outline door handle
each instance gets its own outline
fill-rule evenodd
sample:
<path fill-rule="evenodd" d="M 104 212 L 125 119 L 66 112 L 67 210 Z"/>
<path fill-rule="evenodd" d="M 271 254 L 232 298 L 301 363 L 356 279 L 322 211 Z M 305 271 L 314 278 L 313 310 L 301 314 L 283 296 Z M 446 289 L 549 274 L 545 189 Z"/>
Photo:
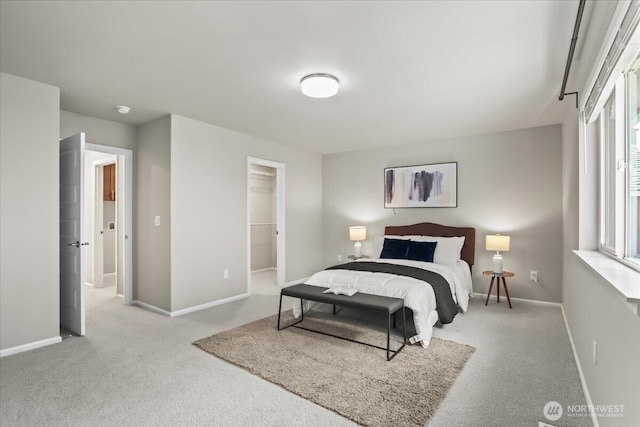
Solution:
<path fill-rule="evenodd" d="M 85 242 L 81 243 L 78 241 L 77 241 L 73 243 L 68 243 L 67 246 L 74 246 L 78 248 L 81 246 L 88 246 L 89 244 L 89 242 Z"/>

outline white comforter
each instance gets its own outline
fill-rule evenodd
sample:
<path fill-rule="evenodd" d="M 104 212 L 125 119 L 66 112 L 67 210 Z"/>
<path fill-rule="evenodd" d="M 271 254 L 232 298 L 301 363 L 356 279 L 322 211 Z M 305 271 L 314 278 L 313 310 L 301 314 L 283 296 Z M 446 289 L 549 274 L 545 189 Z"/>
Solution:
<path fill-rule="evenodd" d="M 392 297 L 403 298 L 406 306 L 414 312 L 414 322 L 417 335 L 410 339 L 411 343 L 420 342 L 423 347 L 427 347 L 432 336 L 433 326 L 438 320 L 435 295 L 431 286 L 426 282 L 413 278 L 385 273 L 334 269 L 319 271 L 304 283 L 322 287 L 331 287 L 340 286 L 356 288 L 360 292 Z M 360 262 L 373 262 L 398 264 L 421 268 L 438 273 L 446 279 L 449 284 L 453 298 L 464 313 L 467 309 L 469 298 L 472 294 L 472 286 L 470 269 L 467 263 L 463 261 L 448 265 L 400 259 L 361 259 Z M 299 303 L 293 305 L 294 316 L 299 317 L 301 311 Z"/>

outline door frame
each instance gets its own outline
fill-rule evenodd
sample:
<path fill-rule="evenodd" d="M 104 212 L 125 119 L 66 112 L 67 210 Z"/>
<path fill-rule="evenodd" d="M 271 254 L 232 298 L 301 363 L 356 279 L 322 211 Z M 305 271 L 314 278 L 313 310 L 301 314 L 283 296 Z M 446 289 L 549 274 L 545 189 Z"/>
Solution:
<path fill-rule="evenodd" d="M 91 220 L 92 222 L 91 227 L 93 243 L 92 248 L 92 283 L 95 288 L 102 288 L 104 285 L 104 263 L 103 259 L 104 253 L 104 237 L 102 223 L 103 225 L 103 195 L 104 179 L 103 166 L 118 163 L 118 157 L 115 155 L 110 155 L 110 157 L 93 161 L 92 165 L 94 172 L 94 179 L 92 191 L 93 195 L 93 202 Z M 118 216 L 118 212 L 116 212 L 116 223 L 122 222 Z M 118 169 L 116 165 L 116 174 Z"/>
<path fill-rule="evenodd" d="M 123 183 L 124 193 L 124 227 L 117 226 L 118 239 L 122 239 L 124 251 L 123 257 L 124 265 L 123 287 L 124 297 L 124 305 L 133 305 L 133 151 L 129 149 L 90 143 L 86 143 L 84 149 L 118 156 L 116 160 L 117 185 L 120 189 L 120 183 Z M 119 156 L 123 156 L 124 160 L 124 166 L 119 164 Z"/>
<path fill-rule="evenodd" d="M 255 157 L 247 156 L 246 184 L 247 192 L 247 211 L 246 216 L 247 244 L 247 293 L 251 294 L 251 194 L 250 181 L 249 177 L 252 164 L 274 168 L 276 171 L 276 277 L 276 285 L 282 288 L 285 284 L 285 270 L 286 266 L 285 247 L 286 238 L 285 227 L 285 164 Z"/>

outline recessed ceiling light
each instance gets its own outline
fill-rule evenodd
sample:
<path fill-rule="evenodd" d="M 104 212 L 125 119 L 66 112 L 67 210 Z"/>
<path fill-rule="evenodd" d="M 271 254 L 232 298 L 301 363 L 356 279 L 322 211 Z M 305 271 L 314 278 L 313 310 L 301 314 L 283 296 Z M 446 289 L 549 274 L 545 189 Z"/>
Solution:
<path fill-rule="evenodd" d="M 339 87 L 339 80 L 334 76 L 329 74 L 319 73 L 315 73 L 303 77 L 301 81 L 301 90 L 304 95 L 315 98 L 327 98 L 337 94 Z"/>
<path fill-rule="evenodd" d="M 129 114 L 131 110 L 131 108 L 127 106 L 121 105 L 120 106 L 116 106 L 117 111 L 121 114 Z"/>

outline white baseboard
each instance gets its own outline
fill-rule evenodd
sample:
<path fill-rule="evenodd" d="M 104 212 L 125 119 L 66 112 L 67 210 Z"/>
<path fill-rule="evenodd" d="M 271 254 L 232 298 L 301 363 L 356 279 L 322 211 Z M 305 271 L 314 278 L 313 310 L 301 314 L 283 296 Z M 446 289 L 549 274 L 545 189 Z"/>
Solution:
<path fill-rule="evenodd" d="M 562 308 L 562 303 L 543 301 L 535 300 L 519 298 L 510 297 L 510 300 L 513 301 L 524 303 L 524 304 L 535 305 L 551 307 L 555 307 Z M 481 299 L 486 299 L 487 295 L 479 293 L 474 293 L 473 296 L 483 298 Z M 496 295 L 490 295 L 490 300 L 495 300 L 497 299 Z M 506 295 L 501 295 L 502 299 L 503 297 L 506 302 Z"/>
<path fill-rule="evenodd" d="M 264 268 L 255 270 L 251 270 L 251 273 L 256 273 L 266 271 L 273 271 L 278 270 L 274 267 L 266 267 L 268 268 Z"/>
<path fill-rule="evenodd" d="M 133 301 L 133 304 L 169 317 L 175 317 L 209 308 L 250 297 L 250 293 L 244 293 L 239 295 L 191 307 L 171 312 L 137 300 Z M 286 287 L 305 282 L 310 277 L 304 277 L 306 278 L 299 279 L 285 283 L 282 287 Z"/>
<path fill-rule="evenodd" d="M 214 301 L 207 303 L 171 312 L 143 302 L 138 300 L 133 301 L 133 305 L 134 304 L 149 310 L 163 315 L 169 317 L 174 317 L 202 310 L 246 298 L 250 296 L 247 292 L 239 295 Z"/>
<path fill-rule="evenodd" d="M 597 416 L 593 409 L 594 408 L 592 400 L 587 386 L 586 379 L 583 372 L 577 353 L 567 319 L 563 306 L 561 304 L 561 309 L 570 343 L 572 349 L 574 360 L 576 364 L 578 370 L 581 383 L 585 399 L 589 409 L 592 422 L 594 427 L 599 427 L 599 424 Z"/>
<path fill-rule="evenodd" d="M 113 273 L 104 273 L 103 277 L 107 277 L 109 278 L 114 277 L 116 276 L 116 272 L 111 272 Z"/>
<path fill-rule="evenodd" d="M 171 313 L 165 310 L 152 305 L 138 300 L 134 300 L 132 303 L 136 305 L 154 312 L 170 317 Z"/>
<path fill-rule="evenodd" d="M 191 307 L 175 311 L 170 313 L 170 317 L 174 317 L 198 311 L 220 305 L 246 298 L 250 296 L 247 292 L 239 295 L 218 300 L 196 306 Z"/>
<path fill-rule="evenodd" d="M 51 338 L 30 343 L 8 348 L 6 349 L 0 350 L 0 358 L 11 355 L 16 354 L 46 346 L 62 342 L 62 337 L 58 336 Z"/>

